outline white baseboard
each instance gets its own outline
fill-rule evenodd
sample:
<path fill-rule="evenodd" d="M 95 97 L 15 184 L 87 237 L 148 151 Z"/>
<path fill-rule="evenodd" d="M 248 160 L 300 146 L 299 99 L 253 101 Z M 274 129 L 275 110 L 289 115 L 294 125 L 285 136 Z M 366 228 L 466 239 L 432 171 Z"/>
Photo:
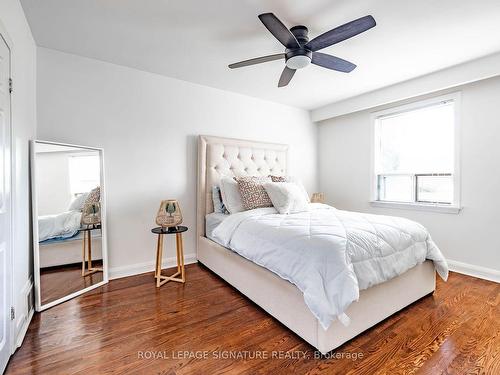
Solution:
<path fill-rule="evenodd" d="M 22 343 L 32 318 L 34 313 L 33 301 L 29 302 L 28 299 L 30 299 L 33 294 L 33 282 L 32 278 L 29 278 L 23 287 L 16 303 L 15 312 L 16 312 L 15 325 L 15 342 L 16 348 L 20 347 Z"/>
<path fill-rule="evenodd" d="M 480 266 L 470 264 L 448 259 L 447 261 L 449 266 L 450 271 L 459 273 L 499 283 L 500 283 L 500 271 Z M 154 271 L 155 263 L 153 261 L 118 267 L 109 268 L 109 279 L 116 279 L 148 272 Z M 176 266 L 176 257 L 171 257 L 163 260 L 162 264 L 162 268 L 168 268 Z M 189 254 L 185 256 L 185 264 L 190 264 L 198 262 L 195 254 Z"/>
<path fill-rule="evenodd" d="M 495 282 L 500 283 L 500 271 L 480 266 L 470 264 L 448 259 L 447 261 L 449 266 L 450 271 L 452 271 L 463 274 Z"/>
<path fill-rule="evenodd" d="M 124 277 L 131 276 L 143 273 L 154 271 L 155 267 L 155 262 L 153 261 L 124 266 L 116 267 L 109 268 L 109 279 L 116 279 Z M 176 257 L 171 257 L 162 260 L 162 268 L 168 268 L 176 266 Z M 196 255 L 194 254 L 186 254 L 185 257 L 185 264 L 191 264 L 197 262 Z"/>

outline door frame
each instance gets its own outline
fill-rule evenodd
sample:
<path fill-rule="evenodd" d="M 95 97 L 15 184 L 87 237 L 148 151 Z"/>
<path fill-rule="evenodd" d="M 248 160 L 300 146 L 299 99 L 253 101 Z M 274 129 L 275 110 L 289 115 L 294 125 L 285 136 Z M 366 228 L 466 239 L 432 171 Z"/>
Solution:
<path fill-rule="evenodd" d="M 10 283 L 10 292 L 7 297 L 8 306 L 13 307 L 14 305 L 14 274 L 13 270 L 14 262 L 13 256 L 15 225 L 13 212 L 14 210 L 13 199 L 15 183 L 15 179 L 13 177 L 13 171 L 15 170 L 13 133 L 13 123 L 14 118 L 12 108 L 13 110 L 13 95 L 11 92 L 9 100 L 10 110 L 9 126 L 10 130 L 9 135 L 9 150 L 10 154 L 9 157 L 10 171 L 9 182 L 10 186 L 9 203 L 10 213 L 9 211 L 10 231 L 10 245 L 7 250 L 11 271 L 8 276 L 7 283 Z M 9 50 L 9 75 L 12 80 L 13 77 L 13 64 L 14 44 L 7 31 L 7 30 L 0 18 L 0 37 L 6 44 Z M 10 341 L 8 344 L 10 352 L 10 356 L 13 354 L 16 348 L 15 325 L 16 319 L 10 319 L 8 324 L 9 330 L 9 337 Z"/>

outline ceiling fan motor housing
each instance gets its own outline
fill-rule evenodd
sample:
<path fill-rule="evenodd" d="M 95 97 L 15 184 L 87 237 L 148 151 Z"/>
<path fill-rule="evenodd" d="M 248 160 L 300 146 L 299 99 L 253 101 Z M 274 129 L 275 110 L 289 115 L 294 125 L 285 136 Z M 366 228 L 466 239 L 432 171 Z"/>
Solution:
<path fill-rule="evenodd" d="M 312 52 L 308 49 L 304 48 L 304 46 L 309 40 L 308 35 L 308 31 L 307 27 L 300 25 L 291 28 L 290 30 L 300 44 L 300 48 L 286 49 L 285 54 L 286 66 L 292 69 L 301 69 L 307 67 L 311 62 L 312 56 Z"/>
<path fill-rule="evenodd" d="M 302 48 L 291 50 L 287 50 L 285 56 L 286 62 L 286 66 L 292 69 L 301 69 L 307 67 L 311 63 L 312 55 L 311 51 L 301 47 Z"/>
<path fill-rule="evenodd" d="M 308 34 L 308 30 L 306 26 L 300 25 L 298 25 L 291 28 L 290 31 L 295 37 L 299 43 L 300 45 L 304 45 L 309 41 Z"/>

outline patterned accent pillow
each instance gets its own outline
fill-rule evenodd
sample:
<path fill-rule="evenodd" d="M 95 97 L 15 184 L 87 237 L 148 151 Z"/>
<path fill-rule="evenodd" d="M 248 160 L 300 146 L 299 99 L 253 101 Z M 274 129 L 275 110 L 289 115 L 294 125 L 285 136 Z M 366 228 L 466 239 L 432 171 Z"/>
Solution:
<path fill-rule="evenodd" d="M 85 204 L 94 203 L 98 203 L 100 200 L 100 187 L 98 186 L 90 191 L 86 200 L 85 199 Z"/>
<path fill-rule="evenodd" d="M 248 177 L 245 177 L 237 177 L 235 178 L 238 184 L 238 188 L 240 193 L 244 209 L 247 210 L 264 207 L 273 207 L 272 203 L 263 185 L 264 183 L 269 182 L 269 177 L 256 177 L 252 176 Z"/>
<path fill-rule="evenodd" d="M 285 176 L 281 176 L 269 175 L 269 178 L 270 176 L 272 182 L 288 182 L 288 178 Z"/>

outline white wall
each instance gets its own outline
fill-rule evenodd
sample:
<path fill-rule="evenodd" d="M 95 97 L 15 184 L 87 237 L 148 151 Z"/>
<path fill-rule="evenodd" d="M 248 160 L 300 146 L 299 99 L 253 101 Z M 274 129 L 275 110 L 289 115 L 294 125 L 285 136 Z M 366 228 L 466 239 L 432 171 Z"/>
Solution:
<path fill-rule="evenodd" d="M 197 135 L 203 134 L 242 138 L 290 144 L 292 172 L 300 177 L 310 192 L 316 189 L 316 156 L 317 129 L 311 122 L 308 112 L 290 107 L 111 64 L 42 48 L 38 48 L 38 124 L 37 137 L 41 139 L 95 146 L 104 148 L 107 198 L 109 261 L 112 276 L 141 270 L 144 266 L 151 271 L 155 255 L 155 239 L 150 232 L 161 199 L 177 198 L 181 205 L 185 223 L 190 229 L 185 238 L 185 250 L 189 259 L 193 259 L 195 252 L 196 158 Z M 173 242 L 169 241 L 166 256 L 173 256 Z"/>
<path fill-rule="evenodd" d="M 13 269 L 13 284 L 14 306 L 16 310 L 15 333 L 17 340 L 21 337 L 28 322 L 28 309 L 27 296 L 31 289 L 30 277 L 32 273 L 32 256 L 30 235 L 29 176 L 29 140 L 35 135 L 36 121 L 36 47 L 33 39 L 22 8 L 18 0 L 1 0 L 0 5 L 0 21 L 13 43 L 13 49 L 11 55 L 11 66 L 14 89 L 12 98 L 13 180 Z"/>
<path fill-rule="evenodd" d="M 319 180 L 320 190 L 325 192 L 329 202 L 339 208 L 381 214 L 402 216 L 418 221 L 428 228 L 433 238 L 448 259 L 464 263 L 470 269 L 496 276 L 500 275 L 500 222 L 499 218 L 500 206 L 500 105 L 500 78 L 496 77 L 463 86 L 457 89 L 462 92 L 461 123 L 461 154 L 462 200 L 463 210 L 458 214 L 448 214 L 397 209 L 376 208 L 369 205 L 370 193 L 370 128 L 371 124 L 370 113 L 388 106 L 358 112 L 331 119 L 319 123 Z M 457 269 L 461 267 L 460 263 L 452 262 L 452 266 Z"/>

